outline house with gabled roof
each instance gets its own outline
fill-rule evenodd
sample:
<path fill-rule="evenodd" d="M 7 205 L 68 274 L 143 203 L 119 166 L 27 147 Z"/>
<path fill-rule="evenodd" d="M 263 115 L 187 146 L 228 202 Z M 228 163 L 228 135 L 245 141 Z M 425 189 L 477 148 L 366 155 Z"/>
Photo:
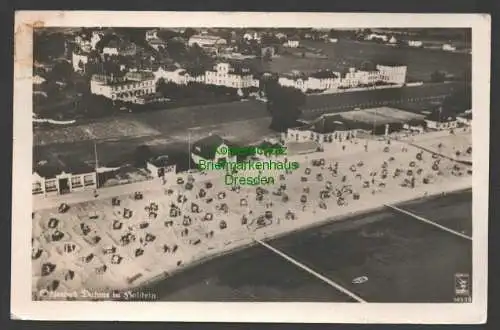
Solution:
<path fill-rule="evenodd" d="M 46 160 L 42 160 L 33 163 L 32 178 L 32 194 L 37 195 L 41 194 L 50 195 L 66 194 L 74 191 L 89 190 L 93 190 L 97 188 L 97 173 L 93 167 L 84 163 L 77 162 L 72 159 L 63 159 L 59 156 L 56 160 L 52 159 Z"/>
<path fill-rule="evenodd" d="M 457 120 L 455 116 L 447 114 L 440 108 L 431 113 L 424 119 L 426 123 L 427 128 L 431 129 L 440 130 L 452 129 L 457 127 Z"/>
<path fill-rule="evenodd" d="M 149 159 L 146 163 L 146 168 L 151 174 L 154 178 L 158 178 L 167 182 L 169 178 L 175 178 L 176 170 L 176 164 L 171 158 L 166 155 L 159 155 L 161 156 L 156 156 Z"/>
<path fill-rule="evenodd" d="M 196 164 L 199 164 L 201 160 L 217 162 L 221 161 L 236 162 L 237 160 L 236 155 L 232 155 L 230 152 L 230 147 L 234 147 L 234 145 L 228 141 L 224 139 L 218 135 L 210 135 L 199 140 L 192 144 L 191 149 L 191 157 Z"/>

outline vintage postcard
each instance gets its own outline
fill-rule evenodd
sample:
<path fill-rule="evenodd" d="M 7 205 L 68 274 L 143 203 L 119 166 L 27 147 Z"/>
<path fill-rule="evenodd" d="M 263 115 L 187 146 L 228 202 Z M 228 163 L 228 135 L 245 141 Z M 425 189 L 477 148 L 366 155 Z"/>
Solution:
<path fill-rule="evenodd" d="M 482 323 L 486 321 L 489 147 L 490 16 L 477 14 L 394 14 L 154 12 L 53 12 L 19 11 L 15 21 L 12 252 L 12 317 L 18 319 L 59 320 L 105 320 L 381 323 Z"/>

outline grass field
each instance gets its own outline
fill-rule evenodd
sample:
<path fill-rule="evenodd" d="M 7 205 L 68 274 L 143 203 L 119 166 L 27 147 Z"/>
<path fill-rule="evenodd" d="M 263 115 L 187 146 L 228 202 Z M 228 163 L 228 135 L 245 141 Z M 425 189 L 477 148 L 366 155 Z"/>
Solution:
<path fill-rule="evenodd" d="M 300 58 L 293 56 L 284 56 L 274 59 L 268 65 L 271 70 L 280 73 L 296 70 L 307 72 L 315 71 L 319 69 L 331 69 L 335 71 L 340 71 L 352 66 L 359 67 L 364 61 L 371 61 L 376 64 L 379 61 L 386 60 L 400 62 L 408 65 L 408 79 L 418 81 L 429 81 L 431 73 L 437 70 L 443 70 L 458 77 L 466 73 L 469 77 L 471 68 L 471 58 L 470 54 L 451 53 L 435 50 L 402 48 L 398 48 L 379 44 L 346 40 L 339 40 L 339 42 L 334 44 L 315 41 L 301 41 L 304 46 L 322 49 L 329 59 L 307 58 Z"/>

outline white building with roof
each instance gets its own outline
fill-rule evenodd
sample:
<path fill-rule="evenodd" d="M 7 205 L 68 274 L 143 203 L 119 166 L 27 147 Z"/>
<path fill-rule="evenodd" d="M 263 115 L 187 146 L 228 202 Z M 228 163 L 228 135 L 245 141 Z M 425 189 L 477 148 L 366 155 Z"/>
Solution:
<path fill-rule="evenodd" d="M 413 47 L 418 48 L 423 46 L 423 42 L 418 40 L 408 40 L 407 43 L 409 47 Z"/>
<path fill-rule="evenodd" d="M 145 40 L 148 41 L 159 38 L 158 37 L 158 31 L 157 29 L 153 29 L 145 32 Z"/>
<path fill-rule="evenodd" d="M 391 83 L 395 84 L 402 85 L 406 83 L 407 70 L 407 66 L 405 65 L 393 64 L 395 65 L 387 64 L 378 64 L 376 67 L 380 75 L 380 80 L 386 83 Z"/>
<path fill-rule="evenodd" d="M 156 89 L 155 81 L 155 77 L 152 72 L 144 72 L 141 71 L 137 72 L 129 72 L 123 77 L 117 78 L 113 76 L 103 75 L 96 74 L 92 76 L 90 84 L 92 94 L 100 95 L 113 100 L 118 100 L 128 102 L 138 103 L 138 97 L 155 93 Z"/>
<path fill-rule="evenodd" d="M 228 63 L 222 62 L 214 66 L 213 70 L 209 70 L 205 72 L 205 83 L 211 85 L 224 86 L 232 88 L 242 88 L 259 87 L 259 80 L 254 78 L 250 71 L 250 69 L 245 67 L 241 67 L 235 68 Z"/>
<path fill-rule="evenodd" d="M 325 114 L 312 122 L 301 127 L 289 128 L 284 136 L 284 140 L 290 142 L 298 142 L 313 141 L 321 144 L 325 143 L 340 142 L 357 136 L 358 130 L 351 121 L 348 121 L 337 114 Z"/>
<path fill-rule="evenodd" d="M 457 127 L 457 121 L 456 117 L 443 114 L 441 110 L 437 110 L 428 115 L 425 119 L 426 126 L 430 129 L 441 130 L 453 129 Z"/>
<path fill-rule="evenodd" d="M 199 34 L 197 35 L 193 35 L 188 41 L 188 46 L 192 47 L 195 43 L 201 47 L 212 47 L 220 45 L 226 45 L 227 41 L 226 40 L 222 38 L 217 36 Z"/>
<path fill-rule="evenodd" d="M 300 41 L 296 38 L 292 38 L 288 40 L 283 44 L 286 47 L 292 48 L 296 48 L 300 46 Z"/>
<path fill-rule="evenodd" d="M 89 59 L 89 56 L 85 53 L 74 51 L 72 54 L 72 62 L 73 70 L 76 72 L 82 71 L 84 69 L 80 68 L 80 62 L 83 66 L 88 63 Z"/>
<path fill-rule="evenodd" d="M 447 51 L 456 51 L 456 47 L 450 44 L 443 44 L 442 46 L 442 50 Z"/>

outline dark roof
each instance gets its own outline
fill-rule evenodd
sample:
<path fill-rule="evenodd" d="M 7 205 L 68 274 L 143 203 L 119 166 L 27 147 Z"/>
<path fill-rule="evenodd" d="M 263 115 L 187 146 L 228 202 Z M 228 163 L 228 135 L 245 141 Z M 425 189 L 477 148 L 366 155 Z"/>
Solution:
<path fill-rule="evenodd" d="M 394 60 L 381 60 L 377 62 L 378 65 L 387 66 L 407 66 L 402 61 Z"/>
<path fill-rule="evenodd" d="M 257 146 L 261 148 L 276 148 L 281 147 L 283 146 L 279 143 L 272 143 L 269 141 L 266 140 L 257 145 Z"/>
<path fill-rule="evenodd" d="M 214 159 L 216 151 L 219 146 L 223 144 L 229 145 L 228 142 L 223 139 L 217 135 L 210 135 L 206 137 L 193 143 L 191 150 L 194 154 L 199 156 L 205 159 Z"/>
<path fill-rule="evenodd" d="M 151 158 L 148 162 L 152 164 L 157 167 L 164 167 L 174 165 L 175 163 L 171 158 L 166 155 L 162 155 L 155 157 Z"/>
<path fill-rule="evenodd" d="M 441 111 L 438 110 L 433 112 L 426 117 L 425 118 L 426 120 L 440 122 L 450 122 L 455 120 L 456 119 L 455 116 L 451 115 L 449 115 Z"/>
<path fill-rule="evenodd" d="M 338 78 L 338 75 L 335 73 L 331 71 L 327 70 L 323 70 L 315 72 L 311 74 L 310 73 L 310 77 L 321 79 L 328 78 Z"/>
<path fill-rule="evenodd" d="M 135 72 L 128 72 L 125 74 L 125 78 L 128 80 L 138 81 L 153 80 L 155 78 L 153 73 L 148 71 L 139 71 Z"/>
<path fill-rule="evenodd" d="M 414 126 L 422 125 L 426 122 L 422 119 L 410 119 L 410 120 L 405 123 L 412 126 Z"/>
<path fill-rule="evenodd" d="M 33 161 L 33 172 L 35 172 L 39 175 L 44 178 L 54 178 L 63 172 L 67 173 L 76 174 L 80 174 L 91 173 L 95 171 L 94 167 L 84 163 L 78 162 L 71 158 L 63 158 L 59 156 L 57 159 L 47 160 L 42 160 L 37 162 Z"/>
<path fill-rule="evenodd" d="M 464 113 L 459 115 L 459 117 L 470 120 L 472 119 L 472 113 L 470 112 L 466 113 Z"/>
<path fill-rule="evenodd" d="M 320 134 L 332 133 L 336 131 L 343 131 L 351 129 L 350 125 L 346 121 L 346 120 L 339 115 L 335 115 L 333 116 L 322 116 L 308 125 L 300 129 L 303 130 L 310 130 Z"/>

